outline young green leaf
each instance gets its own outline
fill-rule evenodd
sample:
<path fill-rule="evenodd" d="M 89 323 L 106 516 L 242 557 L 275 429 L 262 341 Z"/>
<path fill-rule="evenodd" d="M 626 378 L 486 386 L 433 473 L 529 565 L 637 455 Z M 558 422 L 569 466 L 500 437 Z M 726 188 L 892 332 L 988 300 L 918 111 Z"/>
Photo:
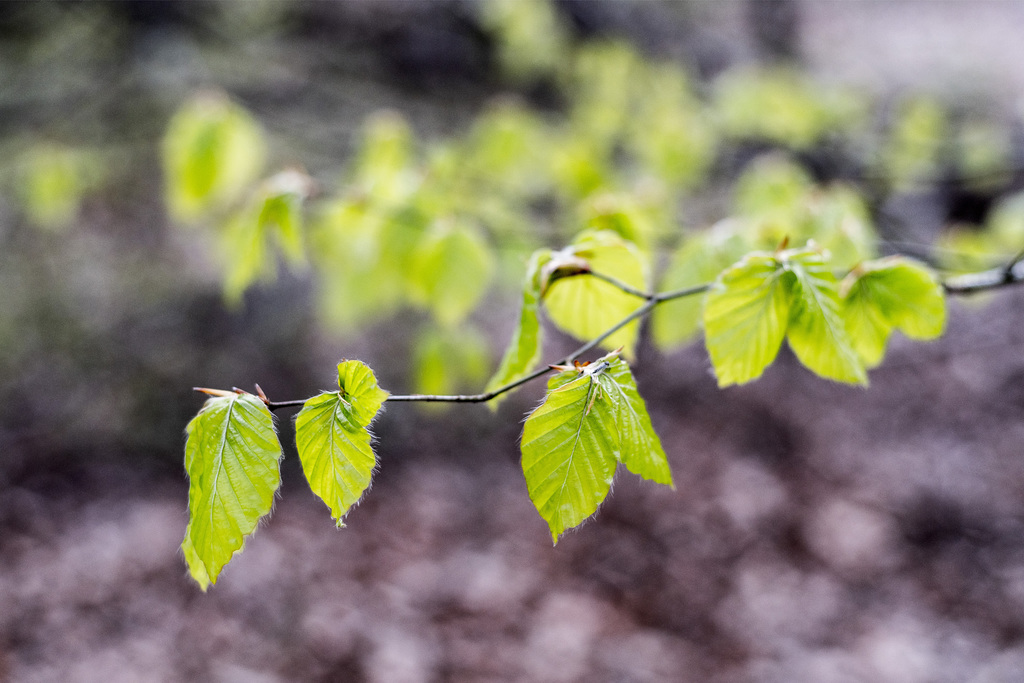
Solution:
<path fill-rule="evenodd" d="M 301 207 L 312 188 L 310 179 L 300 172 L 289 170 L 277 174 L 265 181 L 248 205 L 229 221 L 222 237 L 222 249 L 226 263 L 224 286 L 225 299 L 232 304 L 237 304 L 248 287 L 261 278 L 272 280 L 276 275 L 276 262 L 273 245 L 277 244 L 288 261 L 293 265 L 301 265 L 305 260 L 305 249 L 303 244 Z"/>
<path fill-rule="evenodd" d="M 550 380 L 545 401 L 526 419 L 522 441 L 522 463 L 530 497 L 549 526 L 554 542 L 566 529 L 576 526 L 595 512 L 608 493 L 617 463 L 621 462 L 632 472 L 655 482 L 672 485 L 672 478 L 664 451 L 654 431 L 643 400 L 639 395 L 627 363 L 614 352 L 590 364 L 567 368 Z"/>
<path fill-rule="evenodd" d="M 546 399 L 526 420 L 522 438 L 522 465 L 530 497 L 541 516 L 547 522 L 554 542 L 566 529 L 576 526 L 593 514 L 608 494 L 617 464 L 618 444 L 615 417 L 608 400 L 602 400 L 601 387 L 592 372 L 579 372 L 572 368 L 550 379 Z"/>
<path fill-rule="evenodd" d="M 485 292 L 494 275 L 494 257 L 490 247 L 476 228 L 468 224 L 443 221 L 437 224 L 433 232 L 418 246 L 413 262 L 412 276 L 417 296 L 431 310 L 438 322 L 447 327 L 452 327 L 463 321 L 475 307 Z"/>
<path fill-rule="evenodd" d="M 706 344 L 720 387 L 745 383 L 757 378 L 775 358 L 785 336 L 794 297 L 793 275 L 784 269 L 777 255 L 765 252 L 754 252 L 721 273 L 706 296 L 703 316 Z"/>
<path fill-rule="evenodd" d="M 296 418 L 296 441 L 301 464 L 312 491 L 327 504 L 338 527 L 343 527 L 343 517 L 353 505 L 357 503 L 369 485 L 376 462 L 368 429 L 389 393 L 379 388 L 372 370 L 360 361 L 347 360 L 338 365 L 339 391 L 321 394 L 308 400 Z"/>
<path fill-rule="evenodd" d="M 540 297 L 539 270 L 550 258 L 550 250 L 543 249 L 534 253 L 529 262 L 523 286 L 523 300 L 518 324 L 496 372 L 488 382 L 485 391 L 490 392 L 528 374 L 540 359 L 542 348 L 542 330 L 539 319 L 538 308 Z M 505 394 L 489 402 L 494 408 Z"/>
<path fill-rule="evenodd" d="M 782 251 L 783 266 L 795 275 L 794 297 L 789 319 L 787 337 L 790 347 L 805 366 L 821 376 L 846 383 L 867 384 L 865 369 L 849 338 L 840 310 L 840 304 L 836 281 L 824 254 L 809 245 L 807 249 Z"/>
<path fill-rule="evenodd" d="M 212 209 L 223 208 L 240 197 L 246 186 L 257 178 L 264 161 L 265 145 L 261 129 L 246 111 L 219 93 L 205 93 L 186 103 L 173 117 L 163 141 L 163 159 L 167 200 L 172 217 L 185 222 L 194 221 Z"/>
<path fill-rule="evenodd" d="M 643 299 L 624 292 L 614 285 L 586 273 L 584 269 L 577 267 L 578 274 L 553 280 L 542 294 L 545 309 L 553 322 L 566 332 L 581 339 L 590 339 L 596 337 L 643 305 Z M 647 270 L 643 259 L 636 247 L 611 231 L 588 232 L 583 233 L 568 247 L 554 254 L 546 269 L 567 261 L 579 263 L 594 272 L 612 277 L 642 292 L 647 286 Z M 601 345 L 609 350 L 622 346 L 627 357 L 632 357 L 638 333 L 638 322 L 633 321 L 606 339 Z"/>
<path fill-rule="evenodd" d="M 261 400 L 251 394 L 235 394 L 209 398 L 200 412 L 188 425 L 185 463 L 190 482 L 189 497 L 189 520 L 182 548 L 192 576 L 204 590 L 216 581 L 221 570 L 242 547 L 246 536 L 254 531 L 260 519 L 270 512 L 274 495 L 280 484 L 279 461 L 283 454 L 275 432 L 272 415 Z"/>
<path fill-rule="evenodd" d="M 912 339 L 935 339 L 943 333 L 946 316 L 945 294 L 941 284 L 931 270 L 920 264 L 901 257 L 890 257 L 861 264 L 845 278 L 840 287 L 846 328 L 855 349 L 868 367 L 875 367 L 881 362 L 888 338 L 893 329 L 898 329 Z"/>
<path fill-rule="evenodd" d="M 102 167 L 95 154 L 52 144 L 39 144 L 26 151 L 17 161 L 19 194 L 26 214 L 33 223 L 40 227 L 56 231 L 67 227 L 75 217 L 84 194 L 102 173 Z"/>
<path fill-rule="evenodd" d="M 654 430 L 644 401 L 638 391 L 628 363 L 616 356 L 607 356 L 609 365 L 607 371 L 597 376 L 604 394 L 612 403 L 620 446 L 618 458 L 631 472 L 646 479 L 673 487 L 673 481 L 666 455 Z"/>
<path fill-rule="evenodd" d="M 664 276 L 661 290 L 675 290 L 711 282 L 725 269 L 742 257 L 745 251 L 744 241 L 724 222 L 714 227 L 710 233 L 696 235 L 686 240 L 673 256 Z M 688 342 L 699 332 L 703 306 L 703 297 L 691 296 L 663 302 L 652 313 L 652 334 L 655 342 L 662 350 L 671 350 Z"/>

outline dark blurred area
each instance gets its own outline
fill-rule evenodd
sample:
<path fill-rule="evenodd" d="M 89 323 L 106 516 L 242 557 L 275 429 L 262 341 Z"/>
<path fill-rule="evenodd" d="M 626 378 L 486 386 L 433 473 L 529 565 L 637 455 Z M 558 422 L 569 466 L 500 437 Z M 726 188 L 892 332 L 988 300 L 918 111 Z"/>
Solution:
<path fill-rule="evenodd" d="M 643 345 L 635 374 L 674 469 L 675 491 L 621 475 L 598 516 L 554 546 L 529 500 L 517 458 L 522 417 L 541 395 L 533 385 L 492 413 L 477 405 L 431 413 L 393 404 L 376 427 L 380 468 L 372 489 L 339 531 L 303 481 L 294 452 L 289 413 L 282 412 L 283 487 L 273 516 L 206 595 L 189 580 L 178 547 L 187 521 L 182 429 L 202 403 L 191 386 L 262 386 L 274 400 L 303 397 L 329 385 L 338 358 L 363 358 L 394 392 L 409 386 L 407 320 L 386 322 L 343 344 L 318 327 L 308 281 L 298 274 L 250 292 L 239 311 L 223 306 L 217 272 L 189 233 L 171 227 L 163 206 L 158 144 L 171 113 L 196 88 L 220 87 L 246 106 L 271 133 L 276 156 L 324 178 L 339 177 L 364 116 L 383 107 L 402 111 L 425 138 L 458 132 L 504 85 L 496 73 L 493 40 L 470 2 L 7 2 L 0 4 L 0 147 L 10 160 L 35 138 L 89 147 L 101 158 L 103 189 L 86 197 L 71 229 L 50 232 L 30 225 L 15 199 L 16 167 L 0 167 L 0 681 L 616 681 L 1008 683 L 1024 680 L 1024 291 L 1010 290 L 953 304 L 947 336 L 926 346 L 901 339 L 865 390 L 813 378 L 787 351 L 757 383 L 719 391 L 701 344 L 667 357 Z M 797 63 L 820 76 L 874 86 L 946 88 L 966 100 L 985 87 L 1011 110 L 1024 92 L 1024 51 L 1012 37 L 1024 24 L 1020 3 L 596 2 L 561 0 L 555 6 L 578 41 L 612 35 L 684 63 L 705 82 L 732 65 L 756 59 Z M 941 184 L 927 192 L 885 197 L 872 209 L 910 235 L 932 237 L 942 222 L 986 212 L 987 200 Z M 520 94 L 539 107 L 557 110 L 561 103 L 552 84 L 533 83 Z"/>

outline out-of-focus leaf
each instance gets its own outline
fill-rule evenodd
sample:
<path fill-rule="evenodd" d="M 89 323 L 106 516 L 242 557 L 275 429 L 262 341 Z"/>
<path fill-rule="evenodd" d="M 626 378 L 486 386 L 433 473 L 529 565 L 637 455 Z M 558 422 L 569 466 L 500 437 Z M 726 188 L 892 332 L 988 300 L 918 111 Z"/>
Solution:
<path fill-rule="evenodd" d="M 527 375 L 540 360 L 542 349 L 542 330 L 539 317 L 540 288 L 539 277 L 541 268 L 550 258 L 550 251 L 545 249 L 534 253 L 529 262 L 523 285 L 523 299 L 521 307 L 519 321 L 498 368 L 485 387 L 485 392 L 489 392 Z M 508 394 L 504 394 L 490 401 L 489 405 L 495 407 Z"/>
<path fill-rule="evenodd" d="M 863 118 L 863 108 L 854 94 L 843 90 L 824 88 L 815 84 L 793 69 L 735 70 L 727 72 L 715 83 L 715 110 L 724 133 L 733 138 L 759 140 L 781 143 L 795 149 L 806 149 L 822 139 L 828 131 L 854 128 Z"/>
<path fill-rule="evenodd" d="M 204 93 L 185 103 L 172 118 L 163 141 L 163 160 L 167 203 L 172 217 L 182 222 L 192 222 L 213 211 L 221 210 L 240 198 L 249 184 L 255 181 L 262 169 L 265 155 L 265 145 L 261 129 L 246 111 L 220 93 Z"/>
<path fill-rule="evenodd" d="M 938 171 L 941 153 L 949 138 L 947 115 L 937 101 L 923 97 L 908 100 L 901 105 L 891 126 L 881 151 L 880 160 L 882 172 L 895 188 L 902 191 L 913 189 L 916 185 L 934 179 Z"/>
<path fill-rule="evenodd" d="M 243 545 L 245 537 L 254 531 L 260 519 L 270 512 L 274 495 L 280 484 L 279 461 L 283 454 L 274 429 L 273 417 L 261 400 L 251 394 L 235 394 L 208 399 L 200 413 L 188 424 L 185 463 L 189 478 L 189 521 L 182 547 L 192 575 L 203 590 L 216 581 L 222 569 Z"/>
<path fill-rule="evenodd" d="M 542 295 L 545 310 L 553 323 L 568 333 L 580 339 L 591 339 L 601 334 L 644 304 L 644 300 L 624 292 L 616 286 L 588 274 L 580 274 L 554 280 Z M 614 278 L 640 291 L 647 290 L 647 268 L 641 255 L 635 246 L 610 231 L 588 232 L 583 233 L 568 247 L 554 254 L 545 269 L 556 267 L 567 260 L 582 262 L 591 270 Z M 627 357 L 633 357 L 639 322 L 634 321 L 613 334 L 602 343 L 603 348 L 613 349 L 623 346 Z"/>
<path fill-rule="evenodd" d="M 376 458 L 371 446 L 369 427 L 388 395 L 388 391 L 379 388 L 372 370 L 360 361 L 347 360 L 338 365 L 339 391 L 321 394 L 308 400 L 296 418 L 296 442 L 303 469 L 312 491 L 327 504 L 338 527 L 344 526 L 342 519 L 350 508 L 357 503 L 369 485 L 376 463 Z"/>
<path fill-rule="evenodd" d="M 369 118 L 364 127 L 361 141 L 351 173 L 351 181 L 358 193 L 383 206 L 392 207 L 406 201 L 418 186 L 419 178 L 413 167 L 413 134 L 408 124 L 399 113 L 391 111 L 382 111 Z"/>
<path fill-rule="evenodd" d="M 28 218 L 37 226 L 51 230 L 59 230 L 71 223 L 77 214 L 83 195 L 101 173 L 97 159 L 91 153 L 51 144 L 41 144 L 31 148 L 19 158 L 19 195 Z"/>
<path fill-rule="evenodd" d="M 496 38 L 499 62 L 504 72 L 515 81 L 526 82 L 549 77 L 564 60 L 568 51 L 568 40 L 551 3 L 544 0 L 488 0 L 480 4 L 482 22 Z"/>
<path fill-rule="evenodd" d="M 493 278 L 495 261 L 491 248 L 476 227 L 465 223 L 443 220 L 438 222 L 417 248 L 412 265 L 412 280 L 418 300 L 431 310 L 435 318 L 444 326 L 451 327 L 461 323 L 477 305 Z"/>
<path fill-rule="evenodd" d="M 640 80 L 644 73 L 645 64 L 633 48 L 625 42 L 608 41 L 585 44 L 575 51 L 569 76 L 569 90 L 572 95 L 572 109 L 570 113 L 570 121 L 573 129 L 591 141 L 597 148 L 609 150 L 623 133 L 631 115 L 636 97 L 641 95 Z"/>
<path fill-rule="evenodd" d="M 686 75 L 675 64 L 663 64 L 648 68 L 641 80 L 645 95 L 636 99 L 637 112 L 626 124 L 626 146 L 655 176 L 674 188 L 691 188 L 703 179 L 713 159 L 718 142 L 716 132 L 706 111 L 691 91 Z"/>
<path fill-rule="evenodd" d="M 985 225 L 985 230 L 991 237 L 991 245 L 1003 251 L 1009 256 L 1013 256 L 1024 248 L 1024 192 L 1017 192 L 999 200 L 990 212 Z"/>
<path fill-rule="evenodd" d="M 594 231 L 607 230 L 618 234 L 627 241 L 632 243 L 642 249 L 650 249 L 654 247 L 659 236 L 659 224 L 633 197 L 620 193 L 605 193 L 592 196 L 581 205 L 582 221 L 586 229 Z"/>
<path fill-rule="evenodd" d="M 378 320 L 395 312 L 408 298 L 414 252 L 422 237 L 423 225 L 417 217 L 408 213 L 389 213 L 376 204 L 361 200 L 344 199 L 332 202 L 323 207 L 320 216 L 314 223 L 311 238 L 311 253 L 318 275 L 320 309 L 327 324 L 335 331 L 342 334 L 353 334 L 369 321 Z"/>
<path fill-rule="evenodd" d="M 803 167 L 783 155 L 772 154 L 759 157 L 746 167 L 736 183 L 734 206 L 738 214 L 762 220 L 770 220 L 781 223 L 791 223 L 800 212 L 806 197 L 813 186 L 811 177 Z M 782 230 L 792 232 L 791 226 Z"/>
<path fill-rule="evenodd" d="M 430 327 L 416 337 L 413 352 L 413 373 L 415 392 L 425 394 L 452 394 L 462 390 L 476 391 L 487 378 L 491 357 L 491 350 L 485 338 L 474 327 L 464 326 L 458 329 L 441 331 Z M 441 411 L 452 405 L 447 403 L 420 403 L 421 409 Z"/>
<path fill-rule="evenodd" d="M 925 340 L 940 337 L 944 329 L 946 317 L 945 293 L 936 275 L 925 266 L 902 257 L 890 257 L 863 263 L 846 277 L 840 287 L 843 307 L 842 312 L 851 341 L 867 367 L 877 366 L 883 358 L 886 344 L 893 329 L 898 329 L 911 338 Z"/>
<path fill-rule="evenodd" d="M 713 282 L 724 269 L 737 262 L 747 250 L 747 246 L 730 222 L 722 222 L 707 233 L 698 233 L 687 238 L 673 255 L 663 279 L 660 291 L 672 291 Z M 655 343 L 664 350 L 669 350 L 689 342 L 699 332 L 702 318 L 703 296 L 696 295 L 660 303 L 652 315 L 652 333 Z"/>
<path fill-rule="evenodd" d="M 956 140 L 957 146 L 957 170 L 969 188 L 979 192 L 995 192 L 1010 181 L 1012 173 L 1012 165 L 1011 153 L 1013 146 L 1009 129 L 984 120 L 968 119 L 959 128 Z"/>
<path fill-rule="evenodd" d="M 224 287 L 225 298 L 231 305 L 237 305 L 245 291 L 259 279 L 272 280 L 276 275 L 277 269 L 275 244 L 292 265 L 300 265 L 306 260 L 302 229 L 302 205 L 311 190 L 311 182 L 307 176 L 295 171 L 285 171 L 268 179 L 257 192 L 247 206 L 230 220 L 222 235 L 222 249 L 226 263 Z"/>
<path fill-rule="evenodd" d="M 606 189 L 613 185 L 613 173 L 607 150 L 603 148 L 593 139 L 570 135 L 555 145 L 552 151 L 552 171 L 557 190 L 572 200 L 577 200 Z"/>

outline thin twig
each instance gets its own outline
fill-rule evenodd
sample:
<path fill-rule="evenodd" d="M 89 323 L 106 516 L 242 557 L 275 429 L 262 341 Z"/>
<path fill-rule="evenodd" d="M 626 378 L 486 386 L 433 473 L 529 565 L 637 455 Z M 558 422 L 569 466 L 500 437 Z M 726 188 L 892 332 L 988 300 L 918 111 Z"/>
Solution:
<path fill-rule="evenodd" d="M 476 394 L 443 395 L 427 394 L 391 395 L 385 400 L 391 402 L 425 402 L 480 403 L 489 401 L 522 385 L 537 379 L 551 372 L 553 365 L 563 365 L 571 363 L 598 346 L 609 337 L 633 321 L 645 316 L 661 303 L 703 293 L 711 288 L 711 282 L 662 293 L 645 293 L 615 278 L 601 273 L 591 272 L 589 274 L 614 286 L 626 293 L 646 301 L 645 303 L 601 334 L 558 361 L 488 392 Z M 1018 267 L 1024 264 L 1024 250 L 1004 266 L 985 271 L 948 278 L 942 282 L 945 291 L 952 295 L 966 295 L 1016 284 L 1024 283 L 1024 268 Z M 272 401 L 264 399 L 269 410 L 302 406 L 306 400 Z"/>
<path fill-rule="evenodd" d="M 1024 283 L 1024 273 L 1019 267 L 1024 261 L 1024 250 L 1003 266 L 980 272 L 951 277 L 943 281 L 943 287 L 948 294 L 963 295 Z"/>

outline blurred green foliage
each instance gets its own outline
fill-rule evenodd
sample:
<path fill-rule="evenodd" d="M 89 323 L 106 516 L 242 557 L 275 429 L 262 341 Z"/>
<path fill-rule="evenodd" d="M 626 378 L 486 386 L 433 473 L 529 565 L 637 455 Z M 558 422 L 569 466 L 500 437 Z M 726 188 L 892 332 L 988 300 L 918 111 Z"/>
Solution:
<path fill-rule="evenodd" d="M 870 95 L 849 88 L 823 85 L 793 67 L 733 67 L 705 84 L 679 63 L 648 56 L 622 40 L 574 38 L 556 7 L 546 0 L 492 0 L 477 6 L 480 25 L 493 41 L 504 92 L 485 106 L 467 130 L 444 139 L 422 139 L 400 112 L 382 111 L 366 119 L 345 172 L 314 180 L 297 168 L 268 174 L 267 168 L 281 168 L 280 140 L 227 93 L 208 89 L 183 102 L 167 126 L 161 149 L 167 210 L 176 225 L 197 226 L 221 266 L 225 301 L 241 306 L 248 290 L 286 268 L 311 277 L 323 325 L 338 336 L 352 336 L 403 311 L 417 310 L 414 376 L 421 391 L 468 383 L 488 373 L 459 369 L 491 364 L 477 330 L 492 303 L 508 300 L 531 254 L 537 253 L 514 327 L 515 337 L 495 378 L 522 376 L 539 357 L 543 339 L 536 311 L 567 333 L 589 339 L 642 302 L 585 272 L 541 283 L 541 272 L 579 261 L 640 290 L 665 290 L 707 283 L 746 253 L 813 241 L 828 253 L 838 276 L 883 252 L 861 178 L 854 173 L 847 183 L 817 183 L 806 161 L 823 149 L 878 177 L 882 193 L 911 192 L 954 172 L 976 191 L 996 192 L 1009 177 L 1008 128 L 976 115 L 953 125 L 954 114 L 936 99 L 917 95 L 898 98 L 886 119 Z M 30 146 L 19 159 L 18 192 L 28 219 L 54 229 L 72 222 L 84 197 L 103 184 L 102 166 L 91 153 L 47 143 Z M 987 225 L 944 236 L 937 258 L 951 270 L 989 264 L 1019 250 L 1024 231 L 1018 200 L 1007 200 L 992 213 Z M 668 302 L 656 310 L 652 324 L 655 344 L 667 352 L 693 339 L 702 326 L 701 302 L 695 298 Z M 264 2 L 241 11 L 248 33 L 260 35 L 281 21 L 280 7 Z M 638 325 L 632 324 L 607 340 L 604 346 L 634 352 Z M 732 205 L 717 206 L 701 196 L 722 185 L 732 186 Z M 531 104 L 537 87 L 550 90 L 543 108 Z M 464 344 L 441 344 L 443 336 L 464 338 Z M 716 215 L 711 228 L 702 224 L 707 213 Z M 965 262 L 941 257 L 951 251 Z"/>

